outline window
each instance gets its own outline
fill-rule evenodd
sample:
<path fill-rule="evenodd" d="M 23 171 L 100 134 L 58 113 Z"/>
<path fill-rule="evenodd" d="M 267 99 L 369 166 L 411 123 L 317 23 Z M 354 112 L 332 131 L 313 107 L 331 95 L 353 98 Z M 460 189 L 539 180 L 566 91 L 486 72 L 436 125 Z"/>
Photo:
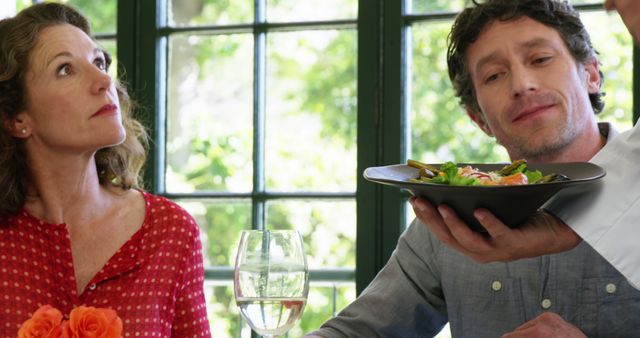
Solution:
<path fill-rule="evenodd" d="M 206 292 L 212 331 L 217 337 L 247 337 L 252 335 L 236 310 L 231 283 L 231 272 L 240 230 L 254 228 L 296 228 L 303 233 L 312 273 L 311 291 L 303 319 L 290 333 L 294 337 L 313 329 L 348 304 L 385 263 L 412 214 L 406 206 L 406 193 L 365 182 L 361 176 L 364 167 L 403 162 L 409 157 L 429 161 L 462 159 L 481 162 L 506 160 L 506 154 L 471 124 L 458 105 L 446 74 L 445 52 L 446 36 L 456 12 L 463 8 L 467 1 L 413 0 L 398 1 L 314 0 L 305 1 L 283 0 L 163 0 L 149 1 L 111 0 L 66 0 L 89 16 L 100 43 L 119 60 L 121 74 L 131 85 L 131 92 L 141 104 L 140 116 L 149 127 L 154 141 L 146 174 L 149 190 L 176 200 L 194 215 L 201 226 L 206 270 Z M 632 43 L 619 18 L 603 13 L 601 3 L 575 1 L 601 54 L 605 75 L 606 107 L 600 119 L 612 121 L 622 130 L 631 126 L 633 106 L 633 64 Z M 10 15 L 26 6 L 25 1 L 18 1 L 1 15 Z M 606 24 L 606 32 L 596 29 Z"/>
<path fill-rule="evenodd" d="M 195 216 L 201 227 L 205 254 L 208 310 L 216 337 L 246 337 L 251 334 L 240 318 L 232 297 L 231 270 L 240 230 L 254 228 L 296 228 L 303 233 L 312 273 L 311 292 L 303 320 L 289 333 L 294 337 L 313 329 L 348 304 L 385 263 L 412 214 L 406 204 L 406 194 L 365 182 L 359 173 L 368 166 L 402 162 L 409 157 L 429 161 L 464 159 L 468 161 L 506 161 L 506 153 L 474 127 L 459 107 L 446 74 L 446 36 L 456 12 L 462 9 L 468 1 L 412 0 L 399 1 L 311 0 L 303 2 L 291 0 L 160 0 L 145 2 L 122 0 L 57 0 L 77 7 L 90 18 L 96 39 L 125 67 L 111 67 L 131 83 L 132 92 L 144 108 L 139 114 L 151 128 L 154 144 L 146 174 L 149 190 L 177 200 Z M 598 117 L 624 130 L 632 125 L 633 102 L 640 90 L 631 91 L 634 78 L 638 79 L 631 39 L 618 16 L 604 13 L 601 2 L 575 1 L 600 56 L 605 78 L 605 111 Z M 37 1 L 16 0 L 2 4 L 0 16 L 8 16 Z"/>
<path fill-rule="evenodd" d="M 241 230 L 255 228 L 295 228 L 301 232 L 305 242 L 312 279 L 308 303 L 301 322 L 288 333 L 296 337 L 317 327 L 355 298 L 356 156 L 357 2 L 352 0 L 312 1 L 181 1 L 161 2 L 154 8 L 142 4 L 126 4 L 131 12 L 156 13 L 155 20 L 128 29 L 144 31 L 157 38 L 156 42 L 138 41 L 132 56 L 134 71 L 148 74 L 136 80 L 136 94 L 150 98 L 143 106 L 153 108 L 144 115 L 154 126 L 156 146 L 152 161 L 150 189 L 178 201 L 195 217 L 202 230 L 207 281 L 205 290 L 213 332 L 220 337 L 248 337 L 251 331 L 242 321 L 233 298 L 231 274 Z"/>
<path fill-rule="evenodd" d="M 429 1 L 413 0 L 413 7 L 405 18 L 408 28 L 407 41 L 409 45 L 407 55 L 411 56 L 408 75 L 411 99 L 409 104 L 411 143 L 410 157 L 424 161 L 437 163 L 442 161 L 460 159 L 471 162 L 493 162 L 509 160 L 505 151 L 477 128 L 460 108 L 447 75 L 446 54 L 446 38 L 452 22 L 452 17 L 445 12 L 429 13 L 429 9 L 438 11 L 459 10 L 465 1 L 447 2 L 447 6 L 428 5 Z M 582 10 L 581 17 L 591 36 L 594 47 L 600 52 L 601 69 L 604 73 L 605 110 L 598 116 L 599 120 L 612 122 L 620 130 L 626 130 L 632 126 L 632 65 L 633 61 L 632 48 L 632 40 L 618 15 L 610 15 L 603 11 L 601 5 L 582 5 L 580 1 L 574 1 L 574 6 Z M 598 27 L 608 27 L 604 31 Z M 457 135 L 467 136 L 459 139 Z"/>
<path fill-rule="evenodd" d="M 116 41 L 117 25 L 117 0 L 105 0 L 97 3 L 90 0 L 51 0 L 41 1 L 33 0 L 32 3 L 49 2 L 64 3 L 72 6 L 80 10 L 89 20 L 93 34 L 100 46 L 106 50 L 112 57 L 112 63 L 110 68 L 110 72 L 114 77 L 117 73 L 118 68 L 117 57 L 117 45 Z M 27 1 L 16 1 L 17 12 L 30 4 Z"/>

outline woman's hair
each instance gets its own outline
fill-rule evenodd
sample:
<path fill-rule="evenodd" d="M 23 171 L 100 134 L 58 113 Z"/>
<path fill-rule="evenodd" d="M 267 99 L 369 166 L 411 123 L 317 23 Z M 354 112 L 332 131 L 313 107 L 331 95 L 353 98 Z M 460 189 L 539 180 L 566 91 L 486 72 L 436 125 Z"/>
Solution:
<path fill-rule="evenodd" d="M 526 16 L 557 31 L 574 58 L 579 64 L 585 64 L 590 61 L 596 59 L 597 52 L 593 47 L 589 35 L 579 17 L 578 12 L 565 1 L 551 0 L 489 0 L 482 3 L 473 0 L 474 6 L 465 9 L 457 16 L 449 36 L 447 56 L 449 75 L 456 93 L 464 107 L 468 108 L 475 112 L 480 112 L 466 60 L 466 52 L 470 45 L 474 43 L 487 25 L 497 20 L 504 21 L 515 20 Z M 599 91 L 598 93 L 589 93 L 591 104 L 596 114 L 604 109 L 603 92 Z M 600 70 L 600 89 L 604 80 L 603 74 Z"/>
<path fill-rule="evenodd" d="M 25 78 L 30 54 L 36 45 L 39 34 L 45 28 L 56 25 L 69 24 L 75 26 L 91 37 L 90 25 L 83 15 L 70 6 L 53 3 L 44 3 L 34 5 L 23 10 L 14 17 L 0 20 L 0 124 L 0 186 L 0 218 L 17 213 L 24 205 L 27 191 L 31 178 L 28 166 L 24 140 L 12 136 L 7 127 L 26 106 L 26 95 Z M 148 136 L 143 126 L 132 117 L 133 104 L 122 84 L 115 79 L 122 114 L 123 124 L 126 131 L 126 139 L 122 144 L 101 149 L 96 153 L 95 158 L 100 184 L 118 186 L 124 189 L 140 188 L 142 183 L 139 175 L 146 158 L 146 147 L 148 143 Z M 111 56 L 105 50 L 107 65 L 111 63 Z"/>

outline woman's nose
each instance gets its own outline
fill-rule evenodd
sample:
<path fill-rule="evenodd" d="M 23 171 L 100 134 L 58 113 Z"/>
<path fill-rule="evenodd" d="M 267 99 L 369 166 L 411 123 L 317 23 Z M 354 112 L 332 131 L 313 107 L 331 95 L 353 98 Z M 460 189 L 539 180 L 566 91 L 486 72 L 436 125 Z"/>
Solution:
<path fill-rule="evenodd" d="M 94 66 L 89 73 L 89 75 L 91 78 L 91 89 L 92 93 L 97 94 L 108 89 L 112 84 L 113 80 L 110 74 Z"/>

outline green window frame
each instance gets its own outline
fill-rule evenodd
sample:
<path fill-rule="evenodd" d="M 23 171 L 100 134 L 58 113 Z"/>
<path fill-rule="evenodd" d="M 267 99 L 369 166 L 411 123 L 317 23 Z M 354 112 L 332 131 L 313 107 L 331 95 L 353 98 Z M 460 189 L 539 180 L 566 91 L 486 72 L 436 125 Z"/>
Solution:
<path fill-rule="evenodd" d="M 327 26 L 357 29 L 358 48 L 357 63 L 358 72 L 357 177 L 356 191 L 343 193 L 268 193 L 264 191 L 264 177 L 254 176 L 254 190 L 248 195 L 252 200 L 253 228 L 264 227 L 264 201 L 278 198 L 355 199 L 357 212 L 356 268 L 312 271 L 311 281 L 355 281 L 357 293 L 361 292 L 384 265 L 395 248 L 397 240 L 407 223 L 406 194 L 395 189 L 369 183 L 362 178 L 361 173 L 366 167 L 404 162 L 408 156 L 410 123 L 408 117 L 411 98 L 408 92 L 410 74 L 408 73 L 411 50 L 409 38 L 412 24 L 454 19 L 456 12 L 433 12 L 421 14 L 408 13 L 408 0 L 358 0 L 359 11 L 357 19 L 325 22 L 269 24 L 264 21 L 265 0 L 255 0 L 258 20 L 252 24 L 221 27 L 200 27 L 192 30 L 210 30 L 251 31 L 256 36 L 255 75 L 264 80 L 264 33 L 272 30 Z M 117 41 L 117 57 L 122 75 L 145 110 L 140 117 L 149 128 L 153 141 L 145 176 L 150 191 L 172 198 L 193 198 L 222 197 L 215 194 L 167 194 L 164 186 L 166 98 L 167 36 L 187 29 L 163 27 L 166 21 L 165 0 L 117 0 L 117 31 L 97 34 L 98 40 Z M 640 49 L 633 45 L 633 122 L 637 122 L 640 113 Z M 263 102 L 265 98 L 264 82 L 257 81 L 254 90 L 254 122 L 258 130 L 255 134 L 256 143 L 260 144 L 264 127 L 262 118 Z M 206 278 L 212 280 L 231 280 L 233 271 L 229 268 L 206 269 Z M 580 3 L 573 5 L 581 11 L 603 11 L 601 1 L 594 3 Z M 255 172 L 261 172 L 264 164 L 263 154 L 258 146 L 253 159 Z"/>
<path fill-rule="evenodd" d="M 125 72 L 121 75 L 128 84 L 131 92 L 144 109 L 138 117 L 148 126 L 152 142 L 145 173 L 146 188 L 152 192 L 172 199 L 194 201 L 203 200 L 242 199 L 251 201 L 251 227 L 256 229 L 265 228 L 266 202 L 280 200 L 355 201 L 355 191 L 339 192 L 276 192 L 265 189 L 264 167 L 265 99 L 265 34 L 271 32 L 322 29 L 354 29 L 358 25 L 356 19 L 282 23 L 266 23 L 265 18 L 265 0 L 254 1 L 256 12 L 254 22 L 244 24 L 179 27 L 164 26 L 167 21 L 166 0 L 136 1 L 118 0 L 118 59 Z M 253 189 L 248 193 L 225 192 L 207 192 L 181 193 L 169 192 L 165 184 L 165 171 L 166 161 L 165 146 L 167 139 L 167 71 L 168 48 L 170 35 L 192 33 L 212 34 L 247 33 L 254 35 L 254 50 L 253 121 L 254 130 L 253 161 Z M 355 268 L 342 268 L 328 269 L 324 268 L 309 271 L 312 283 L 329 284 L 333 291 L 332 315 L 338 312 L 337 287 L 345 283 L 355 283 Z M 205 270 L 205 279 L 209 281 L 232 281 L 232 267 L 207 266 Z"/>
<path fill-rule="evenodd" d="M 410 29 L 413 24 L 453 19 L 458 12 L 436 12 L 421 14 L 408 13 L 408 1 L 378 0 L 365 1 L 361 0 L 358 25 L 358 88 L 358 174 L 368 167 L 404 162 L 407 158 L 410 139 L 408 111 L 411 98 L 408 89 L 410 78 L 408 72 L 411 52 Z M 357 191 L 357 220 L 356 287 L 358 294 L 365 288 L 387 261 L 397 244 L 397 239 L 407 225 L 406 208 L 407 195 L 395 189 L 371 184 L 359 176 Z M 633 124 L 637 121 L 640 113 L 640 49 L 635 44 L 633 50 Z M 603 11 L 603 2 L 573 5 L 581 12 Z"/>
<path fill-rule="evenodd" d="M 263 227 L 264 201 L 271 198 L 298 197 L 321 198 L 355 198 L 357 211 L 356 270 L 313 271 L 311 280 L 344 281 L 355 281 L 358 295 L 384 265 L 395 248 L 398 238 L 407 225 L 406 194 L 395 189 L 369 183 L 362 178 L 361 173 L 366 167 L 404 162 L 408 155 L 408 109 L 410 96 L 407 92 L 409 74 L 407 73 L 410 50 L 407 36 L 413 23 L 452 19 L 456 12 L 437 12 L 417 15 L 406 13 L 406 1 L 388 0 L 359 0 L 358 20 L 331 21 L 331 25 L 357 28 L 358 49 L 357 146 L 357 184 L 355 193 L 292 195 L 271 195 L 255 190 L 251 197 L 256 202 L 253 208 L 254 227 Z M 125 78 L 146 111 L 141 117 L 150 128 L 153 142 L 145 177 L 152 192 L 171 197 L 185 198 L 189 196 L 166 194 L 163 183 L 166 105 L 164 94 L 166 87 L 166 36 L 178 30 L 162 27 L 165 17 L 163 0 L 118 0 L 118 60 L 126 71 Z M 633 73 L 633 100 L 634 122 L 638 119 L 640 99 L 640 67 L 635 66 Z M 206 270 L 206 279 L 231 279 L 231 269 Z M 275 28 L 263 23 L 231 28 L 249 30 L 258 35 L 267 30 Z M 264 95 L 263 88 L 256 84 L 253 110 L 259 111 Z M 585 11 L 602 10 L 602 2 L 575 6 Z M 640 65 L 640 54 L 636 45 L 633 52 L 633 65 Z M 255 153 L 254 164 L 258 170 L 262 162 L 260 151 Z M 257 176 L 254 186 L 261 187 L 264 182 Z M 253 71 L 260 73 L 263 66 L 258 63 Z M 260 116 L 254 116 L 257 127 L 261 125 Z M 256 0 L 257 8 L 263 6 L 262 1 Z M 262 59 L 257 48 L 256 60 Z M 255 137 L 261 137 L 259 129 Z M 190 196 L 196 198 L 207 196 Z"/>

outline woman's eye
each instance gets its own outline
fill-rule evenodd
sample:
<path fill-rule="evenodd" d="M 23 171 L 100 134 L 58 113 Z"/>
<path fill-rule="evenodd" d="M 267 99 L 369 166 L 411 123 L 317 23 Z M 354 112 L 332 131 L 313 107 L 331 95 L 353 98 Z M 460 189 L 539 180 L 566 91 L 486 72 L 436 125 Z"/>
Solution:
<path fill-rule="evenodd" d="M 57 75 L 60 76 L 66 76 L 70 74 L 71 72 L 71 68 L 70 64 L 63 64 L 59 66 L 57 70 Z"/>
<path fill-rule="evenodd" d="M 105 60 L 101 58 L 99 58 L 95 60 L 94 63 L 99 69 L 106 72 L 108 69 L 106 68 L 108 68 Z"/>

